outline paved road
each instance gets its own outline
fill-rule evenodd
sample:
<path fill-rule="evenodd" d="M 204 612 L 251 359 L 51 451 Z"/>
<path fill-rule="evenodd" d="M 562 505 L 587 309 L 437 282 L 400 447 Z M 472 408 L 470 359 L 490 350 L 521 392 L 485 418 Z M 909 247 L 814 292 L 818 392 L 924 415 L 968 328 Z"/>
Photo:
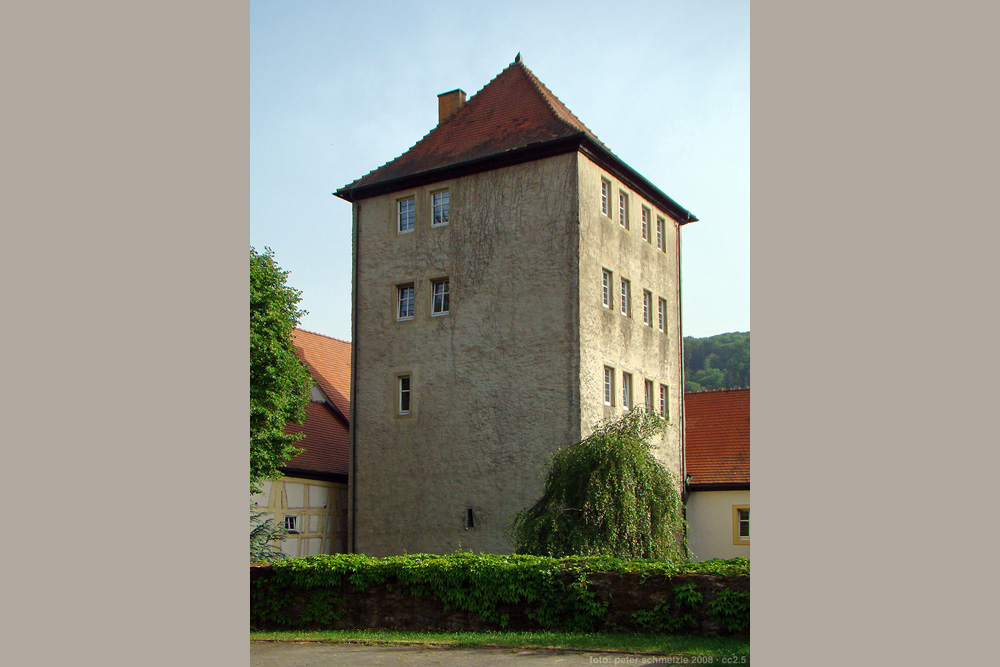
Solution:
<path fill-rule="evenodd" d="M 327 643 L 255 642 L 250 643 L 251 664 L 266 667 L 310 667 L 326 665 L 345 667 L 510 667 L 518 666 L 541 667 L 627 666 L 683 664 L 682 660 L 661 656 L 541 651 L 527 649 L 469 649 L 363 646 Z"/>

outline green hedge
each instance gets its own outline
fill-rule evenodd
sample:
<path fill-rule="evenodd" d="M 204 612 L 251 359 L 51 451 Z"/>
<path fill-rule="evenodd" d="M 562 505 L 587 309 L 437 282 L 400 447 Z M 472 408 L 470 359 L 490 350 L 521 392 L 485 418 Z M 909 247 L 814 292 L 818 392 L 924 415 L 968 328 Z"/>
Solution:
<path fill-rule="evenodd" d="M 330 625 L 341 617 L 347 597 L 385 586 L 389 590 L 442 600 L 445 610 L 477 613 L 484 622 L 506 628 L 509 616 L 500 611 L 513 605 L 523 606 L 528 617 L 541 628 L 588 631 L 603 627 L 608 609 L 608 597 L 598 595 L 590 579 L 600 574 L 640 575 L 642 582 L 653 576 L 661 581 L 686 575 L 749 576 L 749 559 L 741 558 L 680 564 L 651 560 L 626 561 L 607 557 L 578 557 L 552 558 L 524 555 L 501 555 L 458 553 L 445 556 L 422 554 L 377 558 L 356 554 L 325 555 L 291 559 L 272 564 L 270 576 L 251 583 L 251 622 L 263 626 Z M 694 609 L 705 609 L 720 628 L 736 633 L 749 626 L 749 592 L 725 589 L 708 601 L 689 584 L 673 587 L 673 605 L 666 604 L 634 614 L 630 625 L 651 631 L 683 631 L 692 627 Z M 306 602 L 293 610 L 290 591 L 311 591 Z"/>

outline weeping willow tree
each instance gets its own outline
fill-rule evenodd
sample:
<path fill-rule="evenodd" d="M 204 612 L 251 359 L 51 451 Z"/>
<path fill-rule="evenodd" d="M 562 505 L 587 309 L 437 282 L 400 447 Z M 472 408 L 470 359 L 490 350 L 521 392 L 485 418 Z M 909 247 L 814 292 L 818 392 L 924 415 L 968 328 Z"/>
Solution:
<path fill-rule="evenodd" d="M 559 557 L 573 555 L 684 560 L 688 558 L 681 501 L 673 477 L 653 455 L 649 438 L 663 431 L 666 422 L 656 414 L 637 408 L 616 421 L 604 424 L 586 439 L 557 451 L 552 458 L 542 497 L 532 506 L 518 513 L 511 521 L 511 535 L 517 553 Z"/>

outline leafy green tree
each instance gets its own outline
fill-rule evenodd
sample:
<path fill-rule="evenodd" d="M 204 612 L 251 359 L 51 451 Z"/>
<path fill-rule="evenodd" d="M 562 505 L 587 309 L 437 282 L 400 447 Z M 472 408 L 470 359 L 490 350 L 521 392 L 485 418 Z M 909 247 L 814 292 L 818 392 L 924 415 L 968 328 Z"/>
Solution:
<path fill-rule="evenodd" d="M 554 455 L 546 478 L 542 497 L 532 506 L 518 513 L 511 521 L 510 534 L 517 552 L 543 556 L 600 555 L 624 558 L 647 558 L 686 560 L 688 556 L 681 500 L 673 477 L 654 456 L 649 438 L 662 431 L 666 423 L 659 415 L 642 409 L 635 409 L 616 421 L 604 424 L 582 441 L 558 450 Z"/>
<path fill-rule="evenodd" d="M 685 390 L 690 391 L 743 387 L 750 386 L 750 332 L 733 332 L 705 338 L 684 337 L 685 372 Z"/>
<path fill-rule="evenodd" d="M 281 270 L 274 260 L 273 253 L 269 248 L 258 254 L 251 245 L 250 252 L 250 469 L 251 493 L 259 492 L 259 482 L 265 479 L 276 479 L 280 474 L 279 467 L 301 450 L 293 446 L 303 434 L 285 434 L 286 422 L 301 422 L 305 416 L 312 380 L 308 371 L 300 362 L 291 343 L 290 333 L 305 312 L 298 309 L 301 292 L 286 284 L 288 272 Z"/>

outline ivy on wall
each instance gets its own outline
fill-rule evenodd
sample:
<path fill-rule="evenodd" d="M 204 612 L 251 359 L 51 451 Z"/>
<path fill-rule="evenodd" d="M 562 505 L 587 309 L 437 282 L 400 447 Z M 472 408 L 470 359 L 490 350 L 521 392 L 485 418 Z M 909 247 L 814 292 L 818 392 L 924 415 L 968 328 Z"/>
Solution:
<path fill-rule="evenodd" d="M 496 555 L 459 553 L 443 556 L 423 554 L 377 558 L 356 554 L 323 555 L 279 561 L 271 566 L 271 576 L 257 579 L 251 589 L 251 622 L 263 626 L 319 626 L 333 624 L 343 617 L 350 598 L 379 588 L 425 598 L 438 598 L 448 612 L 473 612 L 486 624 L 507 629 L 509 618 L 503 610 L 517 604 L 539 628 L 590 631 L 601 628 L 608 618 L 609 596 L 599 594 L 592 577 L 609 574 L 639 574 L 643 580 L 697 574 L 718 576 L 749 575 L 749 559 L 741 558 L 680 564 L 653 560 L 624 560 L 608 557 L 577 557 L 553 558 L 525 555 Z M 697 631 L 699 613 L 727 632 L 739 632 L 749 626 L 749 592 L 726 589 L 703 593 L 695 583 L 690 582 L 673 587 L 670 601 L 633 613 L 622 629 L 667 632 Z"/>

